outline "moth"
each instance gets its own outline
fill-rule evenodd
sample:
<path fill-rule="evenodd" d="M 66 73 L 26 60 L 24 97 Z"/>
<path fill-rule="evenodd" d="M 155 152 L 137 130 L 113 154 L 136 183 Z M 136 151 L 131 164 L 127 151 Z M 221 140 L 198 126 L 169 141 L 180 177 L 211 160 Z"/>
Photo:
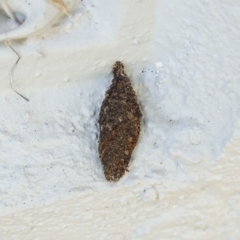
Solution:
<path fill-rule="evenodd" d="M 99 119 L 100 134 L 99 139 L 99 154 L 103 167 L 105 176 L 108 181 L 118 181 L 128 169 L 128 168 L 132 153 L 138 141 L 140 130 L 140 125 L 142 114 L 138 102 L 136 94 L 132 87 L 131 82 L 129 78 L 124 71 L 124 66 L 121 62 L 117 61 L 113 67 L 112 71 L 114 76 L 110 87 L 107 91 L 100 110 Z"/>

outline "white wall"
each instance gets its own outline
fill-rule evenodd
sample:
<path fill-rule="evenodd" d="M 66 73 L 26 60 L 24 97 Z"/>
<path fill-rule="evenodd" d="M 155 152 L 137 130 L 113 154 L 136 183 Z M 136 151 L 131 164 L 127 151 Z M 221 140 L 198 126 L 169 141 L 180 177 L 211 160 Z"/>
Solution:
<path fill-rule="evenodd" d="M 239 73 L 240 5 L 239 1 L 195 0 L 177 1 L 160 0 L 110 1 L 91 0 L 87 1 L 75 1 L 76 5 L 69 5 L 72 15 L 69 19 L 64 16 L 54 25 L 39 34 L 20 41 L 12 41 L 11 45 L 22 57 L 14 71 L 13 87 L 31 101 L 26 101 L 11 90 L 8 75 L 17 57 L 4 43 L 0 43 L 0 104 L 1 108 L 0 121 L 0 206 L 1 212 L 0 239 L 194 239 L 240 239 L 240 183 L 239 106 L 240 98 Z M 111 69 L 117 59 L 123 62 L 140 101 L 143 114 L 142 131 L 127 174 L 117 183 L 110 183 L 105 180 L 97 150 L 98 114 L 104 95 L 112 80 Z M 0 30 L 8 29 L 1 21 Z"/>

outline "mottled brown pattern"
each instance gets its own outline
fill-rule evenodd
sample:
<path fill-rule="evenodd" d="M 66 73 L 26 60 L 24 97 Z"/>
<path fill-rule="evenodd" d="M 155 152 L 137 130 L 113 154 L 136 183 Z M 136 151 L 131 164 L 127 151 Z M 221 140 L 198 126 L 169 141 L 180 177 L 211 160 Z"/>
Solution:
<path fill-rule="evenodd" d="M 124 71 L 124 65 L 120 62 L 116 62 L 113 68 L 114 79 L 112 80 L 112 84 L 106 94 L 100 110 L 99 122 L 100 128 L 99 151 L 99 155 L 104 168 L 105 177 L 109 181 L 118 181 L 128 169 L 129 162 L 131 158 L 131 155 L 137 143 L 139 135 L 140 129 L 141 112 L 138 103 L 136 94 L 131 85 L 130 80 Z"/>

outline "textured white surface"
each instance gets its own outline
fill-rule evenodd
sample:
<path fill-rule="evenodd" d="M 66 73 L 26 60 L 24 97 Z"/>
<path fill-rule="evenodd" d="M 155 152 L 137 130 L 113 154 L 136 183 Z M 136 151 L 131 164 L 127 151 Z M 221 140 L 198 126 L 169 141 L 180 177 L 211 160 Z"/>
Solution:
<path fill-rule="evenodd" d="M 206 164 L 195 167 L 194 172 L 202 175 L 197 180 L 180 182 L 177 175 L 171 177 L 165 177 L 162 181 L 148 180 L 139 180 L 137 184 L 118 185 L 102 191 L 97 188 L 88 189 L 85 193 L 80 193 L 68 200 L 60 199 L 49 205 L 17 211 L 12 214 L 2 217 L 0 221 L 0 239 L 98 239 L 219 239 L 239 239 L 240 211 L 239 173 L 240 169 L 239 137 L 228 148 L 225 152 L 226 156 L 220 159 L 217 164 Z"/>
<path fill-rule="evenodd" d="M 1 212 L 0 239 L 160 239 L 240 239 L 240 183 L 239 106 L 240 98 L 239 73 L 240 5 L 237 1 L 197 0 L 188 1 L 166 0 L 131 1 L 91 0 L 76 4 L 71 18 L 65 18 L 42 36 L 31 37 L 24 41 L 11 43 L 22 57 L 14 73 L 14 87 L 31 100 L 27 102 L 11 91 L 7 77 L 16 57 L 3 43 L 0 47 L 1 105 L 0 154 L 0 206 Z M 130 165 L 130 171 L 116 184 L 106 182 L 97 153 L 98 113 L 105 92 L 111 81 L 111 67 L 116 60 L 122 60 L 141 102 L 143 114 L 142 132 Z M 223 149 L 228 142 L 228 146 L 223 155 Z"/>
<path fill-rule="evenodd" d="M 56 17 L 59 16 L 60 10 L 53 5 L 50 1 L 41 1 L 21 0 L 15 1 L 17 0 L 0 0 L 0 10 L 2 7 L 1 20 L 1 25 L 8 27 L 10 27 L 6 29 L 8 30 L 0 31 L 0 41 L 4 41 L 8 40 L 25 38 L 36 33 L 40 31 L 53 22 Z M 8 26 L 12 24 L 16 26 L 13 28 Z"/>

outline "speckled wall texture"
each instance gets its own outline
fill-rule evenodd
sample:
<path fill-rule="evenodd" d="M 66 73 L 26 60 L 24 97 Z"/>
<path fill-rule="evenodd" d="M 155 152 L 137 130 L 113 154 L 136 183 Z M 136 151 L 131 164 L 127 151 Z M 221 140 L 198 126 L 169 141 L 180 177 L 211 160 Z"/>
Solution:
<path fill-rule="evenodd" d="M 0 183 L 0 239 L 147 239 L 211 239 L 240 240 L 240 134 L 239 130 L 240 98 L 240 59 L 240 2 L 233 0 L 130 0 L 93 0 L 75 1 L 65 0 L 70 16 L 61 14 L 37 35 L 32 32 L 20 41 L 9 42 L 21 58 L 13 70 L 12 81 L 13 88 L 29 99 L 28 103 L 11 89 L 9 74 L 17 59 L 16 55 L 4 42 L 0 42 Z M 122 61 L 140 103 L 142 115 L 140 136 L 129 165 L 129 170 L 116 184 L 106 181 L 98 152 L 98 119 L 101 103 L 113 77 L 111 71 L 115 61 Z M 4 11 L 0 9 L 0 33 L 20 26 L 7 17 Z M 34 5 L 28 5 L 28 13 L 39 14 Z M 9 9 L 20 0 L 9 0 Z M 39 7 L 47 6 L 45 0 L 38 0 Z"/>

